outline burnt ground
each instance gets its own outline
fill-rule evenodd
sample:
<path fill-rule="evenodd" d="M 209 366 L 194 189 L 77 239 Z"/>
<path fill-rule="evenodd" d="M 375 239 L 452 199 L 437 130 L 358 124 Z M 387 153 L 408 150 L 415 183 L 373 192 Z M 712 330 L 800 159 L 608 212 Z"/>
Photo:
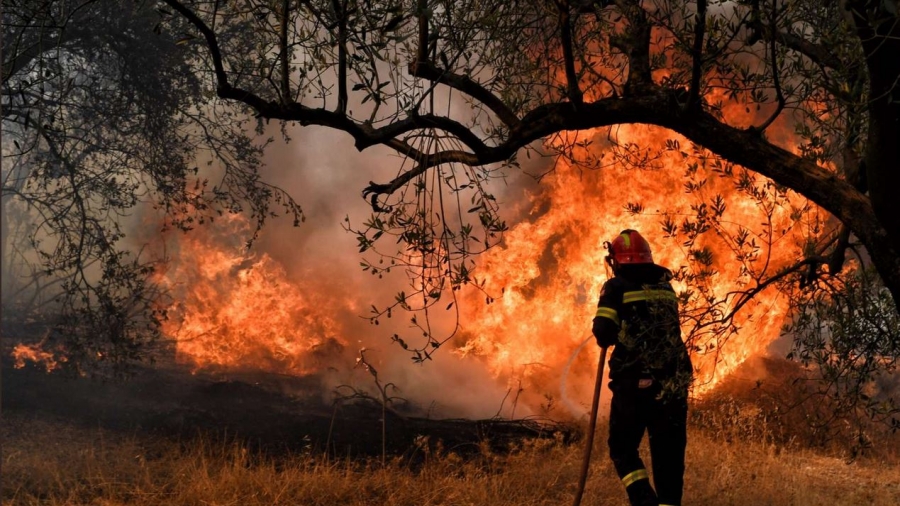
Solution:
<path fill-rule="evenodd" d="M 22 418 L 51 419 L 78 426 L 130 433 L 151 434 L 182 439 L 195 437 L 237 439 L 258 450 L 267 453 L 310 451 L 357 457 L 382 455 L 383 450 L 390 455 L 410 456 L 426 441 L 460 453 L 477 452 L 480 445 L 486 442 L 495 450 L 509 449 L 510 444 L 527 438 L 552 437 L 560 431 L 567 440 L 575 435 L 574 428 L 550 422 L 530 420 L 438 420 L 397 411 L 384 411 L 378 402 L 365 398 L 333 404 L 322 400 L 320 379 L 313 377 L 289 377 L 259 373 L 197 374 L 178 368 L 139 368 L 127 379 L 98 380 L 48 373 L 33 366 L 16 369 L 4 362 L 0 376 L 2 380 L 2 412 Z"/>

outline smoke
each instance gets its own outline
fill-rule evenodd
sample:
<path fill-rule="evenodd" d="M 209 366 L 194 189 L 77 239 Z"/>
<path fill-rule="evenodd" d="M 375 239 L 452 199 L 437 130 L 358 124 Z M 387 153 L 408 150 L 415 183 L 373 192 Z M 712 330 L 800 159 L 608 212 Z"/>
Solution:
<path fill-rule="evenodd" d="M 387 182 L 397 175 L 403 160 L 394 152 L 379 146 L 358 153 L 349 135 L 329 129 L 286 126 L 291 142 L 273 144 L 267 151 L 262 179 L 287 191 L 303 207 L 306 223 L 295 229 L 289 220 L 270 220 L 253 247 L 254 256 L 237 267 L 253 269 L 260 257 L 270 258 L 273 266 L 299 294 L 296 301 L 315 306 L 301 308 L 301 318 L 316 319 L 324 326 L 310 325 L 318 335 L 301 332 L 273 335 L 283 350 L 292 349 L 297 339 L 310 339 L 317 351 L 327 342 L 330 351 L 319 356 L 330 372 L 328 387 L 348 386 L 373 392 L 374 370 L 380 384 L 394 383 L 400 395 L 425 407 L 438 402 L 449 414 L 492 416 L 511 391 L 514 399 L 524 384 L 528 406 L 534 411 L 549 407 L 562 390 L 561 381 L 567 380 L 565 402 L 573 416 L 590 393 L 597 349 L 569 358 L 588 331 L 592 306 L 603 280 L 600 245 L 623 228 L 657 228 L 660 217 L 677 199 L 684 216 L 690 216 L 690 201 L 672 198 L 683 183 L 684 164 L 658 167 L 659 173 L 629 171 L 619 167 L 578 174 L 578 167 L 565 167 L 566 173 L 546 188 L 524 174 L 546 172 L 551 159 L 524 160 L 523 172 L 510 172 L 506 180 L 493 181 L 491 190 L 501 205 L 504 219 L 518 227 L 507 236 L 515 240 L 486 255 L 480 264 L 494 274 L 488 289 L 494 294 L 508 287 L 495 309 L 483 309 L 485 297 L 479 293 L 465 298 L 464 331 L 453 343 L 433 355 L 433 360 L 417 365 L 389 336 L 410 331 L 409 315 L 398 312 L 374 326 L 366 319 L 371 305 L 386 306 L 397 292 L 409 288 L 402 271 L 380 278 L 362 270 L 355 236 L 343 230 L 346 223 L 359 227 L 373 211 L 359 193 L 369 181 Z M 673 268 L 686 263 L 683 249 L 669 246 L 656 257 Z M 446 114 L 456 117 L 469 117 L 464 101 L 436 97 L 435 103 L 448 103 Z M 673 136 L 657 131 L 633 134 L 636 146 L 647 146 Z M 624 210 L 625 204 L 642 200 L 654 214 L 637 219 Z M 453 313 L 432 315 L 436 326 L 452 328 Z M 356 367 L 356 359 L 364 348 L 371 369 Z M 509 275 L 497 273 L 506 265 L 515 268 Z M 257 321 L 250 326 L 267 326 L 274 321 Z M 758 348 L 750 337 L 749 354 Z M 177 258 L 179 262 L 208 260 Z M 321 328 L 333 329 L 323 336 Z M 270 273 L 266 279 L 281 279 Z M 231 296 L 223 292 L 223 303 Z"/>
<path fill-rule="evenodd" d="M 665 209 L 688 208 L 695 200 L 676 196 L 684 178 L 677 165 L 648 171 L 613 167 L 591 172 L 564 164 L 539 184 L 529 175 L 546 173 L 550 158 L 527 160 L 522 169 L 490 184 L 511 227 L 503 244 L 478 258 L 478 275 L 489 280 L 486 289 L 497 301 L 487 305 L 484 293 L 471 289 L 460 296 L 462 332 L 423 363 L 417 363 L 389 336 L 411 332 L 410 314 L 398 310 L 375 326 L 367 319 L 372 305 L 385 307 L 399 290 L 409 290 L 407 276 L 397 270 L 382 278 L 362 270 L 355 236 L 345 230 L 346 223 L 359 227 L 373 212 L 359 192 L 369 181 L 388 182 L 400 170 L 402 159 L 383 147 L 359 153 L 348 135 L 330 130 L 287 126 L 291 142 L 270 145 L 261 177 L 288 192 L 303 208 L 306 222 L 296 228 L 289 219 L 270 219 L 248 253 L 241 248 L 253 233 L 250 225 L 223 218 L 186 234 L 174 232 L 161 236 L 171 264 L 159 272 L 173 292 L 167 335 L 179 341 L 178 360 L 200 367 L 267 370 L 276 373 L 321 376 L 326 399 L 338 392 L 365 392 L 374 397 L 386 394 L 412 402 L 417 410 L 437 416 L 483 417 L 543 414 L 581 417 L 589 406 L 598 352 L 594 345 L 574 353 L 588 334 L 599 287 L 608 275 L 603 268 L 601 244 L 624 228 L 655 229 Z M 756 353 L 779 322 L 766 321 L 753 327 L 764 331 L 746 334 L 744 355 Z M 635 126 L 621 132 L 639 145 L 660 144 L 667 132 Z M 686 261 L 684 250 L 671 245 L 656 249 L 658 262 L 674 268 Z M 131 237 L 151 242 L 160 240 L 155 228 L 136 218 Z M 445 329 L 453 328 L 455 313 L 440 306 L 432 315 L 432 324 Z M 635 217 L 624 206 L 639 200 L 652 211 Z M 754 207 L 734 205 L 736 212 L 754 212 Z M 356 361 L 364 349 L 367 368 Z"/>
<path fill-rule="evenodd" d="M 267 151 L 261 177 L 268 183 L 282 188 L 302 206 L 306 221 L 296 228 L 290 219 L 269 219 L 249 252 L 240 249 L 253 230 L 245 223 L 221 219 L 185 234 L 178 232 L 164 236 L 170 261 L 162 275 L 172 291 L 171 324 L 166 328 L 179 342 L 179 360 L 205 365 L 264 369 L 287 374 L 316 374 L 322 376 L 325 397 L 363 391 L 376 398 L 382 395 L 375 384 L 389 385 L 384 393 L 412 403 L 415 409 L 436 416 L 490 417 L 497 414 L 509 391 L 477 357 L 462 357 L 447 349 L 438 350 L 431 360 L 416 364 L 389 336 L 410 331 L 410 314 L 398 310 L 375 326 L 367 318 L 373 305 L 383 307 L 393 302 L 395 293 L 410 289 L 406 275 L 398 270 L 380 277 L 363 271 L 355 235 L 345 230 L 347 226 L 359 227 L 373 212 L 369 202 L 363 199 L 360 191 L 369 181 L 384 182 L 396 176 L 403 160 L 393 151 L 377 147 L 358 153 L 350 136 L 331 130 L 288 125 L 289 142 L 273 143 Z M 492 183 L 492 191 L 502 206 L 504 217 L 514 219 L 530 207 L 523 189 L 536 185 L 534 179 L 518 172 Z M 453 329 L 453 312 L 437 312 L 431 322 L 439 328 Z M 370 370 L 356 362 L 363 350 Z M 266 341 L 243 346 L 234 341 Z M 516 414 L 528 415 L 528 409 L 521 405 Z M 251 305 L 250 314 L 237 314 Z M 141 233 L 147 242 L 157 240 Z"/>

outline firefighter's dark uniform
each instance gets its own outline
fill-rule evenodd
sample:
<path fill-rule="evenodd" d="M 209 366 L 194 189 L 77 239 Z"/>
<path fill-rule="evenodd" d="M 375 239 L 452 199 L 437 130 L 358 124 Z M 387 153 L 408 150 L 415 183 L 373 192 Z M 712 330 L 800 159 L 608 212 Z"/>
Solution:
<path fill-rule="evenodd" d="M 612 393 L 609 434 L 610 456 L 633 505 L 681 505 L 686 439 L 687 390 L 691 380 L 692 368 L 687 350 L 681 338 L 676 295 L 670 284 L 671 272 L 655 264 L 631 264 L 619 266 L 614 277 L 603 286 L 593 324 L 593 333 L 601 346 L 614 346 L 609 365 Z M 645 429 L 648 433 L 656 491 L 651 487 L 648 474 L 637 450 Z"/>

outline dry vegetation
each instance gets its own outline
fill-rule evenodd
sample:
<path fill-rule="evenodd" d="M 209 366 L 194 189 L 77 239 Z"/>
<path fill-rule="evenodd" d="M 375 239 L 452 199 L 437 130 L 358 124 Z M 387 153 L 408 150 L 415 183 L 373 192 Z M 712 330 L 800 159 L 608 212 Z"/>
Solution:
<path fill-rule="evenodd" d="M 463 459 L 449 449 L 425 450 L 405 460 L 327 460 L 309 453 L 269 456 L 247 451 L 240 443 L 204 440 L 177 441 L 138 434 L 129 435 L 92 428 L 77 428 L 63 421 L 38 420 L 21 414 L 4 415 L 2 427 L 2 504 L 271 505 L 365 505 L 376 504 L 399 505 L 565 505 L 572 501 L 582 448 L 552 440 L 525 442 L 508 453 L 492 452 L 485 447 Z M 900 460 L 890 450 L 849 463 L 844 459 L 797 449 L 788 451 L 759 440 L 735 442 L 733 435 L 694 428 L 688 446 L 685 504 L 697 505 L 900 505 Z M 625 497 L 606 457 L 602 436 L 598 441 L 584 505 L 626 505 Z"/>

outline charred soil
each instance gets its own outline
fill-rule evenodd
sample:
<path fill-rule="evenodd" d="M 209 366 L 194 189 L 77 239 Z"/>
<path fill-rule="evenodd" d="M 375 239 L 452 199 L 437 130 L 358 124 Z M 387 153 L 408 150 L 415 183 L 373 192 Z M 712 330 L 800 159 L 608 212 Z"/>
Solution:
<path fill-rule="evenodd" d="M 330 402 L 322 396 L 326 390 L 317 376 L 295 377 L 255 372 L 199 373 L 176 367 L 158 368 L 146 367 L 133 370 L 128 378 L 108 379 L 75 378 L 61 373 L 48 373 L 32 365 L 17 369 L 5 363 L 2 369 L 2 411 L 19 419 L 62 421 L 69 425 L 132 434 L 145 434 L 185 440 L 197 437 L 238 441 L 250 448 L 268 454 L 291 453 L 310 451 L 343 457 L 398 456 L 412 457 L 424 444 L 441 446 L 459 453 L 478 452 L 481 445 L 487 444 L 495 451 L 502 451 L 525 438 L 561 438 L 567 441 L 577 437 L 576 427 L 545 420 L 500 420 L 432 419 L 410 410 L 385 409 L 374 398 L 364 397 Z"/>

